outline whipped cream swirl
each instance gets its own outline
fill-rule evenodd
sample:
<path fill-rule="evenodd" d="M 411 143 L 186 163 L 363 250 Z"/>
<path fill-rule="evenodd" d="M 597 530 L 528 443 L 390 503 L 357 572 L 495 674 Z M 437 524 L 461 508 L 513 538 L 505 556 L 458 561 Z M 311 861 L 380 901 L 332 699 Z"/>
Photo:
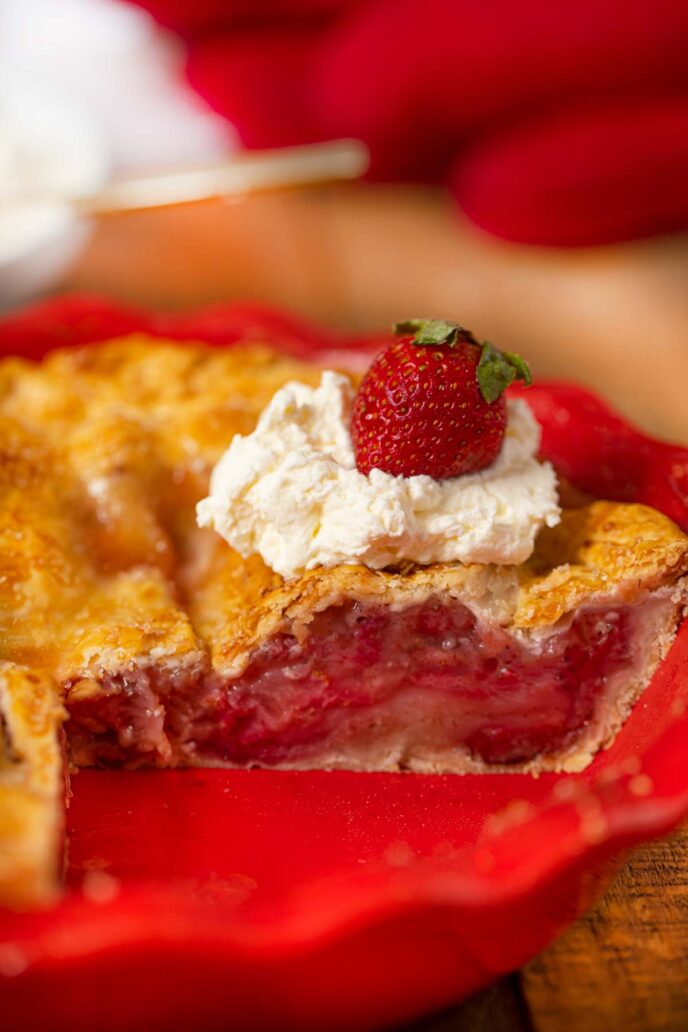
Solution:
<path fill-rule="evenodd" d="M 480 472 L 440 481 L 424 475 L 405 478 L 373 469 L 368 476 L 358 472 L 349 430 L 354 389 L 348 377 L 326 370 L 317 389 L 294 381 L 278 391 L 261 415 L 253 434 L 236 436 L 211 475 L 210 495 L 197 505 L 198 525 L 213 528 L 244 557 L 257 553 L 276 572 L 287 579 L 315 567 L 359 563 L 378 570 L 407 560 L 421 565 L 442 562 L 517 564 L 531 556 L 537 531 L 544 525 L 555 526 L 560 518 L 554 469 L 536 460 L 541 429 L 525 401 L 507 400 L 507 428 L 501 451 L 493 464 Z"/>

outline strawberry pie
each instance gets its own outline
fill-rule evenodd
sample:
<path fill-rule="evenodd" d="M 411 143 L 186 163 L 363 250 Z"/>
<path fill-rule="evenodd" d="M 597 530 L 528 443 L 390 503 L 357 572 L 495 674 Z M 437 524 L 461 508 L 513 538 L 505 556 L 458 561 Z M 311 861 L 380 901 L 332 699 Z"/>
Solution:
<path fill-rule="evenodd" d="M 504 393 L 513 380 L 531 381 L 526 363 L 450 323 L 415 319 L 402 324 L 362 379 L 309 365 L 253 343 L 225 349 L 156 341 L 141 335 L 52 353 L 39 364 L 8 358 L 0 366 L 0 899 L 17 906 L 48 898 L 55 887 L 62 823 L 64 765 L 322 768 L 430 773 L 578 771 L 612 741 L 675 636 L 685 606 L 688 536 L 651 507 L 598 500 L 562 508 L 555 469 L 538 459 L 540 429 L 525 399 Z"/>

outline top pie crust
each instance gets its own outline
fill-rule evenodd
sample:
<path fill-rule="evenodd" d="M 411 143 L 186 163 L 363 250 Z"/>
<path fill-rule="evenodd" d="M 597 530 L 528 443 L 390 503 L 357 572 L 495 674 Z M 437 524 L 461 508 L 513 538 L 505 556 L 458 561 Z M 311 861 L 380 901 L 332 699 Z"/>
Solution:
<path fill-rule="evenodd" d="M 209 473 L 235 433 L 248 433 L 273 393 L 291 378 L 316 384 L 320 370 L 255 345 L 220 349 L 194 344 L 182 345 L 133 336 L 104 344 L 54 352 L 38 365 L 17 358 L 0 362 L 0 796 L 0 888 L 31 881 L 38 896 L 50 890 L 38 876 L 60 833 L 60 770 L 57 731 L 63 718 L 62 685 L 82 695 L 99 691 L 98 677 L 147 666 L 241 672 L 254 648 L 287 624 L 296 635 L 318 611 L 347 599 L 374 600 L 400 609 L 438 594 L 456 597 L 485 620 L 529 634 L 546 634 L 582 605 L 611 600 L 633 601 L 652 589 L 675 583 L 688 568 L 688 538 L 668 519 L 646 506 L 599 502 L 566 511 L 559 527 L 541 532 L 533 558 L 519 567 L 440 565 L 377 573 L 357 564 L 316 570 L 285 583 L 256 556 L 245 561 L 215 534 L 195 527 L 195 502 L 206 493 Z M 21 871 L 17 854 L 30 858 Z"/>
<path fill-rule="evenodd" d="M 595 597 L 625 599 L 673 580 L 687 567 L 687 537 L 668 519 L 646 506 L 599 502 L 566 512 L 558 528 L 542 530 L 532 560 L 518 567 L 441 564 L 381 573 L 356 565 L 314 570 L 286 584 L 257 557 L 244 560 L 212 532 L 195 527 L 194 504 L 206 491 L 210 471 L 235 433 L 249 433 L 270 396 L 290 378 L 316 384 L 320 370 L 257 346 L 226 349 L 156 342 L 136 336 L 105 344 L 54 352 L 39 365 L 12 358 L 0 364 L 0 659 L 51 672 L 59 682 L 143 663 L 211 663 L 229 671 L 286 617 L 301 620 L 344 597 L 373 598 L 399 608 L 441 591 L 458 596 L 492 621 L 527 629 L 550 626 Z"/>

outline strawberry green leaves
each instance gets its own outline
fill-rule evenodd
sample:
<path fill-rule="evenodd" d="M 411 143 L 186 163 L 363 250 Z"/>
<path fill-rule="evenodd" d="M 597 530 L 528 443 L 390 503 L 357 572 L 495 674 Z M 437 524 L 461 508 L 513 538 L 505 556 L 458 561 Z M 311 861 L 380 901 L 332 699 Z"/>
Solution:
<path fill-rule="evenodd" d="M 455 342 L 459 333 L 464 333 L 463 328 L 457 324 L 441 320 L 423 319 L 410 319 L 395 324 L 393 328 L 394 335 L 412 335 L 413 343 L 423 346 L 435 346 L 444 344 L 451 345 Z"/>
<path fill-rule="evenodd" d="M 521 379 L 527 387 L 533 382 L 528 364 L 518 355 L 510 352 L 502 352 L 486 340 L 482 346 L 481 354 L 477 369 L 477 380 L 482 397 L 489 404 L 497 400 L 514 380 Z M 434 346 L 447 345 L 453 348 L 459 340 L 480 346 L 470 332 L 459 325 L 448 321 L 428 319 L 408 319 L 394 325 L 393 330 L 396 335 L 410 335 L 414 344 L 422 346 Z"/>
<path fill-rule="evenodd" d="M 485 401 L 489 403 L 496 401 L 514 380 L 521 379 L 527 387 L 533 382 L 528 364 L 518 355 L 510 352 L 502 352 L 486 341 L 483 346 L 476 374 L 480 392 Z"/>

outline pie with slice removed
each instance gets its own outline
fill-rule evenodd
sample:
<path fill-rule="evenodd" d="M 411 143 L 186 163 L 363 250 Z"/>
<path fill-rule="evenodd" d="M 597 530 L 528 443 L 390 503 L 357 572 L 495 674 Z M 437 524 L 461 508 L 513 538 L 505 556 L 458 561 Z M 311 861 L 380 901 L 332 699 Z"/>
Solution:
<path fill-rule="evenodd" d="M 0 363 L 0 901 L 19 906 L 51 898 L 59 881 L 66 769 L 89 765 L 332 768 L 432 773 L 578 771 L 611 742 L 673 640 L 685 606 L 688 539 L 670 520 L 647 506 L 598 501 L 566 510 L 559 526 L 541 531 L 532 557 L 520 566 L 437 564 L 378 571 L 356 564 L 314 569 L 285 582 L 256 556 L 244 559 L 214 532 L 196 526 L 195 505 L 207 491 L 210 472 L 236 433 L 249 433 L 274 392 L 290 379 L 315 385 L 320 370 L 256 345 L 220 349 L 131 338 L 51 353 L 40 365 L 13 358 Z"/>

